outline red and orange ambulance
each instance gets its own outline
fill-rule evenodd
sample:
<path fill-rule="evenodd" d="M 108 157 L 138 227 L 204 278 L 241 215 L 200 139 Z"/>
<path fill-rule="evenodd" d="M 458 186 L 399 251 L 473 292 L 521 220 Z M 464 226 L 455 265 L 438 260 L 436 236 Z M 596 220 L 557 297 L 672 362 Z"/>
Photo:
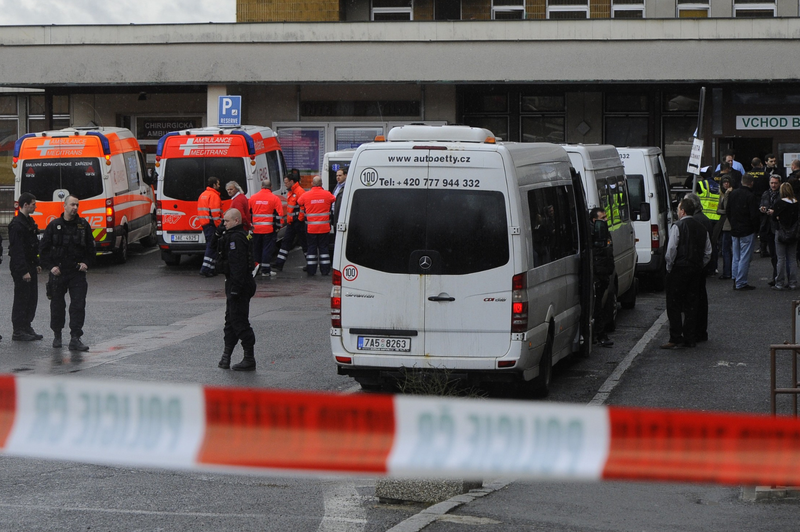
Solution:
<path fill-rule="evenodd" d="M 169 265 L 178 265 L 181 255 L 204 253 L 205 240 L 197 210 L 197 202 L 200 195 L 205 189 L 208 177 L 217 177 L 221 183 L 222 212 L 230 206 L 230 199 L 225 190 L 226 183 L 236 181 L 248 197 L 261 189 L 261 179 L 270 178 L 272 191 L 279 191 L 282 186 L 286 168 L 277 136 L 273 130 L 263 126 L 244 125 L 235 128 L 209 127 L 170 132 L 159 140 L 156 156 L 157 184 L 157 231 L 162 260 Z"/>
<path fill-rule="evenodd" d="M 27 134 L 21 137 L 15 143 L 12 164 L 15 177 L 15 198 L 27 191 L 37 198 L 37 210 L 32 216 L 42 231 L 49 222 L 62 214 L 64 200 L 69 194 L 80 199 L 79 214 L 89 222 L 94 236 L 98 255 L 113 253 L 118 262 L 126 262 L 128 255 L 128 244 L 134 242 L 150 245 L 156 245 L 155 202 L 153 190 L 148 181 L 145 163 L 139 144 L 129 129 L 121 128 L 77 127 Z"/>

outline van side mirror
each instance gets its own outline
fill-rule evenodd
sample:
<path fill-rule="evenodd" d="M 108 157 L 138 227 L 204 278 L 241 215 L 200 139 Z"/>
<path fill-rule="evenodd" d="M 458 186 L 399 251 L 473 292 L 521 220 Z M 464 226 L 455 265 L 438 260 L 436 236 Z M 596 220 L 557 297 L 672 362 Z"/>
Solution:
<path fill-rule="evenodd" d="M 651 217 L 650 204 L 646 202 L 641 203 L 639 212 L 637 214 L 637 221 L 650 221 Z"/>

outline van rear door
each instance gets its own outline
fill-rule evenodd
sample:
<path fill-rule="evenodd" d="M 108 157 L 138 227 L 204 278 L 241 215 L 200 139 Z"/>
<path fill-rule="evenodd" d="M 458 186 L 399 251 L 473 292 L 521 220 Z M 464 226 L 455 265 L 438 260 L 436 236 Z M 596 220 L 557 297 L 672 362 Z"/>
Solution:
<path fill-rule="evenodd" d="M 399 354 L 434 357 L 500 357 L 510 348 L 512 256 L 509 228 L 510 220 L 506 179 L 501 156 L 495 151 L 458 152 L 434 149 L 363 150 L 350 177 L 355 189 L 349 206 L 342 262 L 343 271 L 342 320 L 344 346 L 349 352 L 379 354 L 386 351 Z M 381 337 L 406 338 L 411 344 L 387 342 L 396 349 L 388 349 Z"/>

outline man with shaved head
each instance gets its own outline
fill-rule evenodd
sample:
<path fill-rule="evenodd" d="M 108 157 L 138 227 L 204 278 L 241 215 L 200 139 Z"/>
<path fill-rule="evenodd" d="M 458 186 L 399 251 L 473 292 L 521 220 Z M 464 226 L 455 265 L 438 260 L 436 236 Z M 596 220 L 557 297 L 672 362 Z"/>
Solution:
<path fill-rule="evenodd" d="M 239 371 L 253 371 L 257 368 L 254 355 L 255 334 L 249 322 L 249 310 L 250 300 L 256 291 L 256 285 L 251 273 L 255 267 L 252 242 L 242 223 L 242 213 L 236 208 L 225 211 L 222 225 L 215 236 L 218 252 L 218 264 L 225 276 L 226 307 L 224 333 L 224 351 L 217 367 Z M 233 350 L 240 341 L 244 351 L 244 359 L 231 367 L 230 361 Z"/>

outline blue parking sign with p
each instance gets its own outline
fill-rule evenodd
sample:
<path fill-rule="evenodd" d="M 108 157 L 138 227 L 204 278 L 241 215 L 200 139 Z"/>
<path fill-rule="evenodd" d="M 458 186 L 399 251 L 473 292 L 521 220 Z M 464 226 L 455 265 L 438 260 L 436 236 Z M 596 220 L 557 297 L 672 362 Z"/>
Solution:
<path fill-rule="evenodd" d="M 237 126 L 241 125 L 241 96 L 219 96 L 219 126 Z"/>

